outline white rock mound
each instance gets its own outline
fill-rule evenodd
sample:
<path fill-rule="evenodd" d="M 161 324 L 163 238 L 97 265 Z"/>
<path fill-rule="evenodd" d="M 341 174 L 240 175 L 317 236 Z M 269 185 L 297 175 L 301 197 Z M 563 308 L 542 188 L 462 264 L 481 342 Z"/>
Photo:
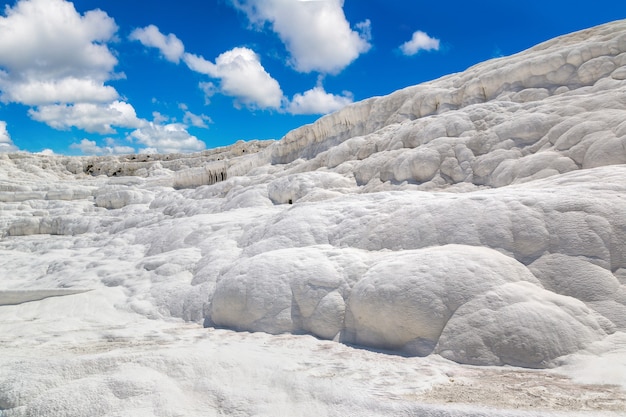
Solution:
<path fill-rule="evenodd" d="M 352 289 L 348 303 L 349 316 L 346 321 L 345 340 L 358 344 L 394 350 L 400 350 L 413 355 L 426 355 L 432 352 L 449 320 L 461 306 L 490 290 L 510 282 L 521 280 L 539 284 L 527 268 L 513 259 L 490 249 L 459 245 L 446 245 L 396 253 L 385 257 L 373 265 Z"/>
<path fill-rule="evenodd" d="M 540 368 L 549 365 L 555 358 L 578 351 L 614 331 L 614 326 L 610 321 L 586 307 L 583 303 L 573 298 L 560 296 L 525 283 L 513 283 L 503 285 L 479 296 L 459 308 L 442 333 L 436 349 L 442 356 L 458 362 L 476 365 L 509 365 Z"/>
<path fill-rule="evenodd" d="M 511 57 L 492 60 L 456 74 L 353 105 L 292 132 L 279 141 L 242 143 L 200 154 L 77 158 L 20 154 L 0 155 L 0 271 L 11 271 L 0 279 L 0 290 L 98 289 L 83 296 L 115 298 L 115 309 L 155 319 L 175 318 L 246 331 L 308 333 L 320 338 L 413 355 L 438 354 L 458 362 L 479 365 L 553 366 L 559 357 L 580 351 L 616 332 L 626 332 L 626 74 L 626 21 L 619 21 L 549 41 Z"/>

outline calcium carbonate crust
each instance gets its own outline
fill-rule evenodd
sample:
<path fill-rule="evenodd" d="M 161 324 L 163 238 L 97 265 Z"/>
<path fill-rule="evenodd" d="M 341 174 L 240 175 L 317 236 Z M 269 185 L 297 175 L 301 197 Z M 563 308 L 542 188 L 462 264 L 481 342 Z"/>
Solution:
<path fill-rule="evenodd" d="M 626 331 L 626 76 L 626 21 L 619 21 L 549 41 L 514 56 L 488 61 L 457 74 L 358 103 L 291 132 L 277 142 L 251 142 L 194 155 L 113 156 L 77 158 L 20 154 L 0 155 L 0 268 L 10 263 L 16 275 L 2 282 L 3 290 L 52 291 L 56 288 L 123 289 L 126 301 L 116 307 L 154 318 L 175 317 L 219 327 L 249 331 L 306 333 L 347 343 L 415 355 L 437 354 L 457 362 L 478 365 L 511 365 L 536 368 L 553 366 L 561 356 L 578 352 L 616 332 Z"/>

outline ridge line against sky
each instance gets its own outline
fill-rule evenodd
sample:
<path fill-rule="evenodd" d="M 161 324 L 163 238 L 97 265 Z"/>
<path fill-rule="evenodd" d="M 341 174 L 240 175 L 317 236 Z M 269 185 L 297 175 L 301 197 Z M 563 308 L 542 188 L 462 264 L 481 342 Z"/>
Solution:
<path fill-rule="evenodd" d="M 381 0 L 216 0 L 187 0 L 155 2 L 110 0 L 19 0 L 2 2 L 0 21 L 0 152 L 19 151 L 71 154 L 96 154 L 194 152 L 243 140 L 279 138 L 290 130 L 354 102 L 459 71 L 486 59 L 512 54 L 558 35 L 626 17 L 626 5 L 616 1 L 598 0 L 593 7 L 577 6 L 558 0 L 548 4 L 533 0 L 517 6 L 489 0 L 469 5 L 458 0 L 439 5 L 422 2 L 385 2 Z"/>

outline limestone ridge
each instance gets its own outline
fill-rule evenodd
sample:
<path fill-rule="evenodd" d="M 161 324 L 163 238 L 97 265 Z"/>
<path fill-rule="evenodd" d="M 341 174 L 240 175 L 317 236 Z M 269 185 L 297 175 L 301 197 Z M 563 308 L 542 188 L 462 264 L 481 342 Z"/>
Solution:
<path fill-rule="evenodd" d="M 124 176 L 148 176 L 158 170 L 166 170 L 181 173 L 177 187 L 197 186 L 205 184 L 211 184 L 226 179 L 230 160 L 239 157 L 244 157 L 255 154 L 272 143 L 272 141 L 256 141 L 240 141 L 232 145 L 191 154 L 157 154 L 129 155 L 102 157 L 87 157 L 82 159 L 82 165 L 77 169 L 91 175 Z M 184 174 L 183 172 L 190 169 L 194 171 Z M 192 182 L 185 185 L 185 180 Z M 195 175 L 199 178 L 192 179 Z"/>
<path fill-rule="evenodd" d="M 414 355 L 437 354 L 458 362 L 479 365 L 511 365 L 540 368 L 557 365 L 564 356 L 602 345 L 626 328 L 626 21 L 619 21 L 551 40 L 514 56 L 487 61 L 460 73 L 358 103 L 293 131 L 277 142 L 252 141 L 190 155 L 134 155 L 78 158 L 21 154 L 0 155 L 0 271 L 13 271 L 0 282 L 2 291 L 33 291 L 39 295 L 57 289 L 96 289 L 82 295 L 107 303 L 107 294 L 115 294 L 115 307 L 155 319 L 174 317 L 218 327 L 272 333 L 308 333 L 320 338 Z"/>
<path fill-rule="evenodd" d="M 307 168 L 312 170 L 322 167 L 333 169 L 342 164 L 349 165 L 360 184 L 374 186 L 380 181 L 419 183 L 431 182 L 435 186 L 465 182 L 480 185 L 498 186 L 577 169 L 616 163 L 625 163 L 624 143 L 626 132 L 624 117 L 626 62 L 626 20 L 560 37 L 515 55 L 481 63 L 463 72 L 398 91 L 387 96 L 366 100 L 324 117 L 315 123 L 293 131 L 267 149 L 273 163 L 289 163 L 299 158 L 310 161 Z"/>

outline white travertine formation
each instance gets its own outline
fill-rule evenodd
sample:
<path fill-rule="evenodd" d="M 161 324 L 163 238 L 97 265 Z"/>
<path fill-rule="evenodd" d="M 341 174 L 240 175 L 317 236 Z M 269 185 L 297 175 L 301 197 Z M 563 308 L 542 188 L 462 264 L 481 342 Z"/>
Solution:
<path fill-rule="evenodd" d="M 437 350 L 442 356 L 459 362 L 477 365 L 509 365 L 529 367 L 543 367 L 552 362 L 557 357 L 575 352 L 613 332 L 613 324 L 574 298 L 561 296 L 527 284 L 514 283 L 504 285 L 485 293 L 460 307 L 447 325 L 438 341 Z"/>
<path fill-rule="evenodd" d="M 458 245 L 446 245 L 399 253 L 387 256 L 376 263 L 368 270 L 353 288 L 348 299 L 349 318 L 346 323 L 346 340 L 358 344 L 403 351 L 410 354 L 426 355 L 431 353 L 447 323 L 460 307 L 479 296 L 508 282 L 523 280 L 538 284 L 537 280 L 524 266 L 513 259 L 490 249 Z"/>
<path fill-rule="evenodd" d="M 106 329 L 115 334 L 123 326 L 154 328 L 155 324 L 182 320 L 241 331 L 304 334 L 357 346 L 474 365 L 509 365 L 532 368 L 559 367 L 580 352 L 626 366 L 620 346 L 626 334 L 626 21 L 619 21 L 549 41 L 514 56 L 488 61 L 462 72 L 353 105 L 289 133 L 278 142 L 239 142 L 231 147 L 190 155 L 139 155 L 78 158 L 0 153 L 0 305 L 0 319 L 0 334 L 23 332 L 22 342 L 1 340 L 8 347 L 40 340 L 25 329 L 51 326 L 49 344 L 61 329 Z M 53 415 L 64 395 L 79 389 L 83 399 L 105 391 L 96 412 L 84 401 L 73 415 L 122 415 L 139 398 L 157 398 L 142 391 L 147 380 L 180 381 L 170 362 L 198 370 L 197 380 L 206 382 L 203 355 L 146 363 L 127 352 L 108 362 L 95 359 L 97 374 L 111 375 L 105 384 L 95 377 L 86 384 L 63 370 L 47 383 L 15 364 L 0 361 L 2 368 L 26 375 L 28 388 L 17 390 L 14 374 L 0 374 L 0 415 Z M 236 405 L 217 405 L 221 394 L 213 391 L 211 407 L 227 407 L 231 414 L 273 415 Z M 135 377 L 110 366 L 118 359 L 143 369 Z M 175 404 L 189 399 L 181 392 L 159 386 Z M 68 302 L 67 319 L 60 319 L 54 309 Z M 417 415 L 458 415 L 423 409 Z M 391 406 L 379 415 L 403 414 Z M 205 391 L 193 382 L 184 389 Z M 41 401 L 43 392 L 52 399 L 51 405 Z M 56 319 L 38 326 L 47 315 Z"/>

